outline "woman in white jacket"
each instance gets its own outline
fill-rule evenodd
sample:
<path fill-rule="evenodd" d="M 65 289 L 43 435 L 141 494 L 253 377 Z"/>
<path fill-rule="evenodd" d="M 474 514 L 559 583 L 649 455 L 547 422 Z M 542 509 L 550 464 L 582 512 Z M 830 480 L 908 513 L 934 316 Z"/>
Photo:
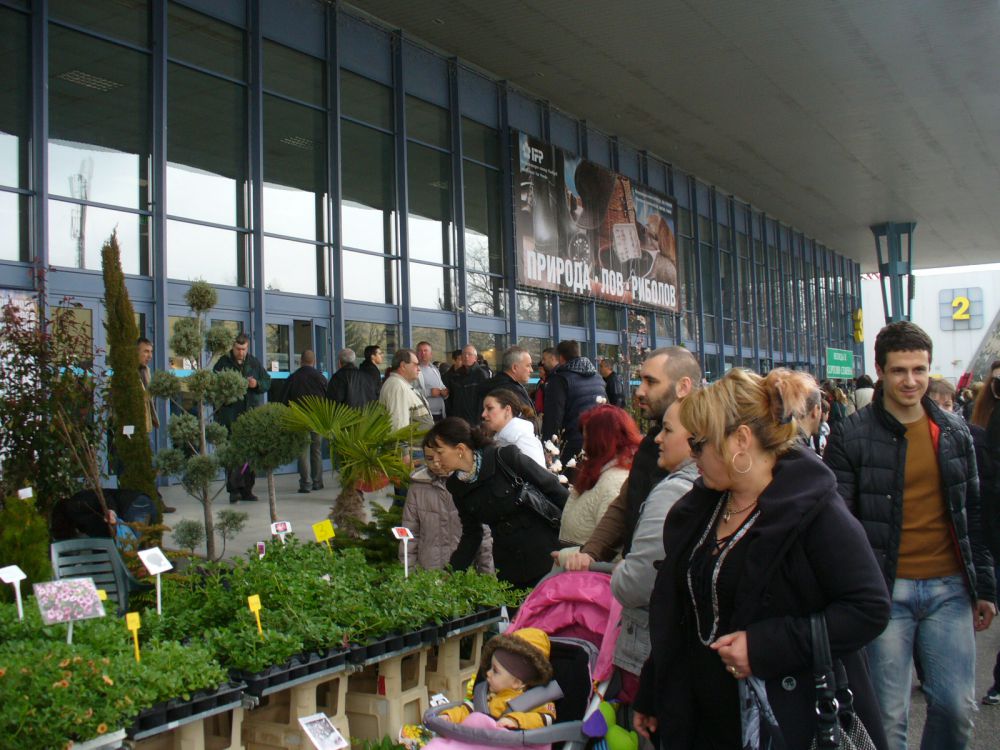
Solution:
<path fill-rule="evenodd" d="M 648 606 L 657 572 L 656 563 L 664 558 L 663 531 L 665 518 L 672 505 L 689 491 L 698 475 L 697 466 L 691 456 L 688 441 L 690 434 L 682 425 L 679 418 L 681 401 L 675 401 L 664 414 L 661 431 L 656 438 L 659 449 L 658 466 L 670 473 L 655 486 L 642 504 L 630 551 L 615 567 L 611 582 L 612 592 L 622 605 L 621 628 L 614 655 L 614 663 L 633 675 L 638 675 L 650 651 L 648 623 Z"/>
<path fill-rule="evenodd" d="M 482 426 L 491 435 L 498 446 L 514 445 L 523 454 L 545 468 L 546 464 L 542 445 L 535 433 L 535 412 L 512 391 L 503 387 L 490 392 L 483 400 Z"/>

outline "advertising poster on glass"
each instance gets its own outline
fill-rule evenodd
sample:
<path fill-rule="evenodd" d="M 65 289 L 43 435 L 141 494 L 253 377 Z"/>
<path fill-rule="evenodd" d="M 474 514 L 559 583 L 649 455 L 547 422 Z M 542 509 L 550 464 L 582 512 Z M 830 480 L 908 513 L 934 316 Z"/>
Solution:
<path fill-rule="evenodd" d="M 634 185 L 628 178 L 523 134 L 516 134 L 519 158 L 518 193 L 515 197 L 519 283 L 530 287 L 674 311 L 679 309 L 677 253 L 675 235 L 676 210 L 673 201 L 657 193 Z"/>

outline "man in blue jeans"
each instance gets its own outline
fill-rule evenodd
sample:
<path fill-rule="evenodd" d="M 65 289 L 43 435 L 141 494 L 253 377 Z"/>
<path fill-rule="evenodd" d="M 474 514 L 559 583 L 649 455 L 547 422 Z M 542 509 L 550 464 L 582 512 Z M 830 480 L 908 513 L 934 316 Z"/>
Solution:
<path fill-rule="evenodd" d="M 993 561 L 981 535 L 978 478 L 971 434 L 960 417 L 947 413 L 926 396 L 933 343 L 923 330 L 907 321 L 889 324 L 879 332 L 875 345 L 876 371 L 879 377 L 872 404 L 834 425 L 823 457 L 837 476 L 839 492 L 863 524 L 892 594 L 891 620 L 885 631 L 868 646 L 869 664 L 891 750 L 906 750 L 913 655 L 917 654 L 923 666 L 927 716 L 920 748 L 959 750 L 967 747 L 973 728 L 975 664 L 974 632 L 988 628 L 996 612 Z"/>

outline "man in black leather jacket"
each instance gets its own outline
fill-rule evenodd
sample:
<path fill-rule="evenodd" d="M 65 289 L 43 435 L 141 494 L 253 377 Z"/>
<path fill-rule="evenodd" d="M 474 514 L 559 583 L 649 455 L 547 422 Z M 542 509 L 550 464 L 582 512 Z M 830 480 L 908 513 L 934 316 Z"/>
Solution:
<path fill-rule="evenodd" d="M 992 559 L 981 535 L 978 477 L 971 435 L 960 417 L 945 412 L 926 396 L 933 343 L 922 329 L 906 321 L 886 325 L 875 341 L 876 370 L 880 379 L 871 405 L 834 425 L 823 457 L 838 479 L 838 490 L 863 525 L 892 594 L 892 615 L 887 629 L 868 646 L 871 672 L 891 749 L 905 750 L 912 660 L 915 651 L 925 669 L 923 687 L 928 705 L 922 747 L 965 748 L 971 735 L 974 706 L 975 649 L 973 632 L 988 628 L 997 609 Z"/>

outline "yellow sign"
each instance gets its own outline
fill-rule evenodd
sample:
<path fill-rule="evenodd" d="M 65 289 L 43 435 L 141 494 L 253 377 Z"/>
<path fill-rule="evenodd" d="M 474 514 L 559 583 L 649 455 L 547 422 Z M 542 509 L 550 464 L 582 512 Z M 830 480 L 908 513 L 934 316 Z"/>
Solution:
<path fill-rule="evenodd" d="M 126 625 L 128 629 L 132 633 L 134 645 L 134 653 L 136 661 L 140 663 L 140 652 L 138 638 L 138 631 L 141 626 L 140 614 L 137 612 L 130 612 L 126 614 Z"/>
<path fill-rule="evenodd" d="M 968 311 L 971 305 L 970 299 L 966 296 L 955 296 L 951 303 L 951 307 L 955 309 L 952 315 L 952 320 L 970 320 L 971 316 Z"/>
<path fill-rule="evenodd" d="M 100 601 L 106 601 L 107 599 L 107 592 L 103 589 L 97 589 L 97 595 Z"/>
<path fill-rule="evenodd" d="M 861 343 L 864 341 L 863 318 L 863 312 L 862 308 L 857 308 L 852 315 L 853 323 L 853 336 L 856 343 Z"/>
<path fill-rule="evenodd" d="M 333 525 L 330 519 L 327 519 L 320 522 L 313 524 L 312 528 L 316 537 L 317 542 L 321 543 L 326 542 L 335 536 Z"/>
<path fill-rule="evenodd" d="M 255 616 L 259 634 L 263 639 L 263 634 L 260 616 L 261 604 L 259 595 L 252 595 L 248 597 L 248 603 L 249 609 L 253 612 Z"/>

